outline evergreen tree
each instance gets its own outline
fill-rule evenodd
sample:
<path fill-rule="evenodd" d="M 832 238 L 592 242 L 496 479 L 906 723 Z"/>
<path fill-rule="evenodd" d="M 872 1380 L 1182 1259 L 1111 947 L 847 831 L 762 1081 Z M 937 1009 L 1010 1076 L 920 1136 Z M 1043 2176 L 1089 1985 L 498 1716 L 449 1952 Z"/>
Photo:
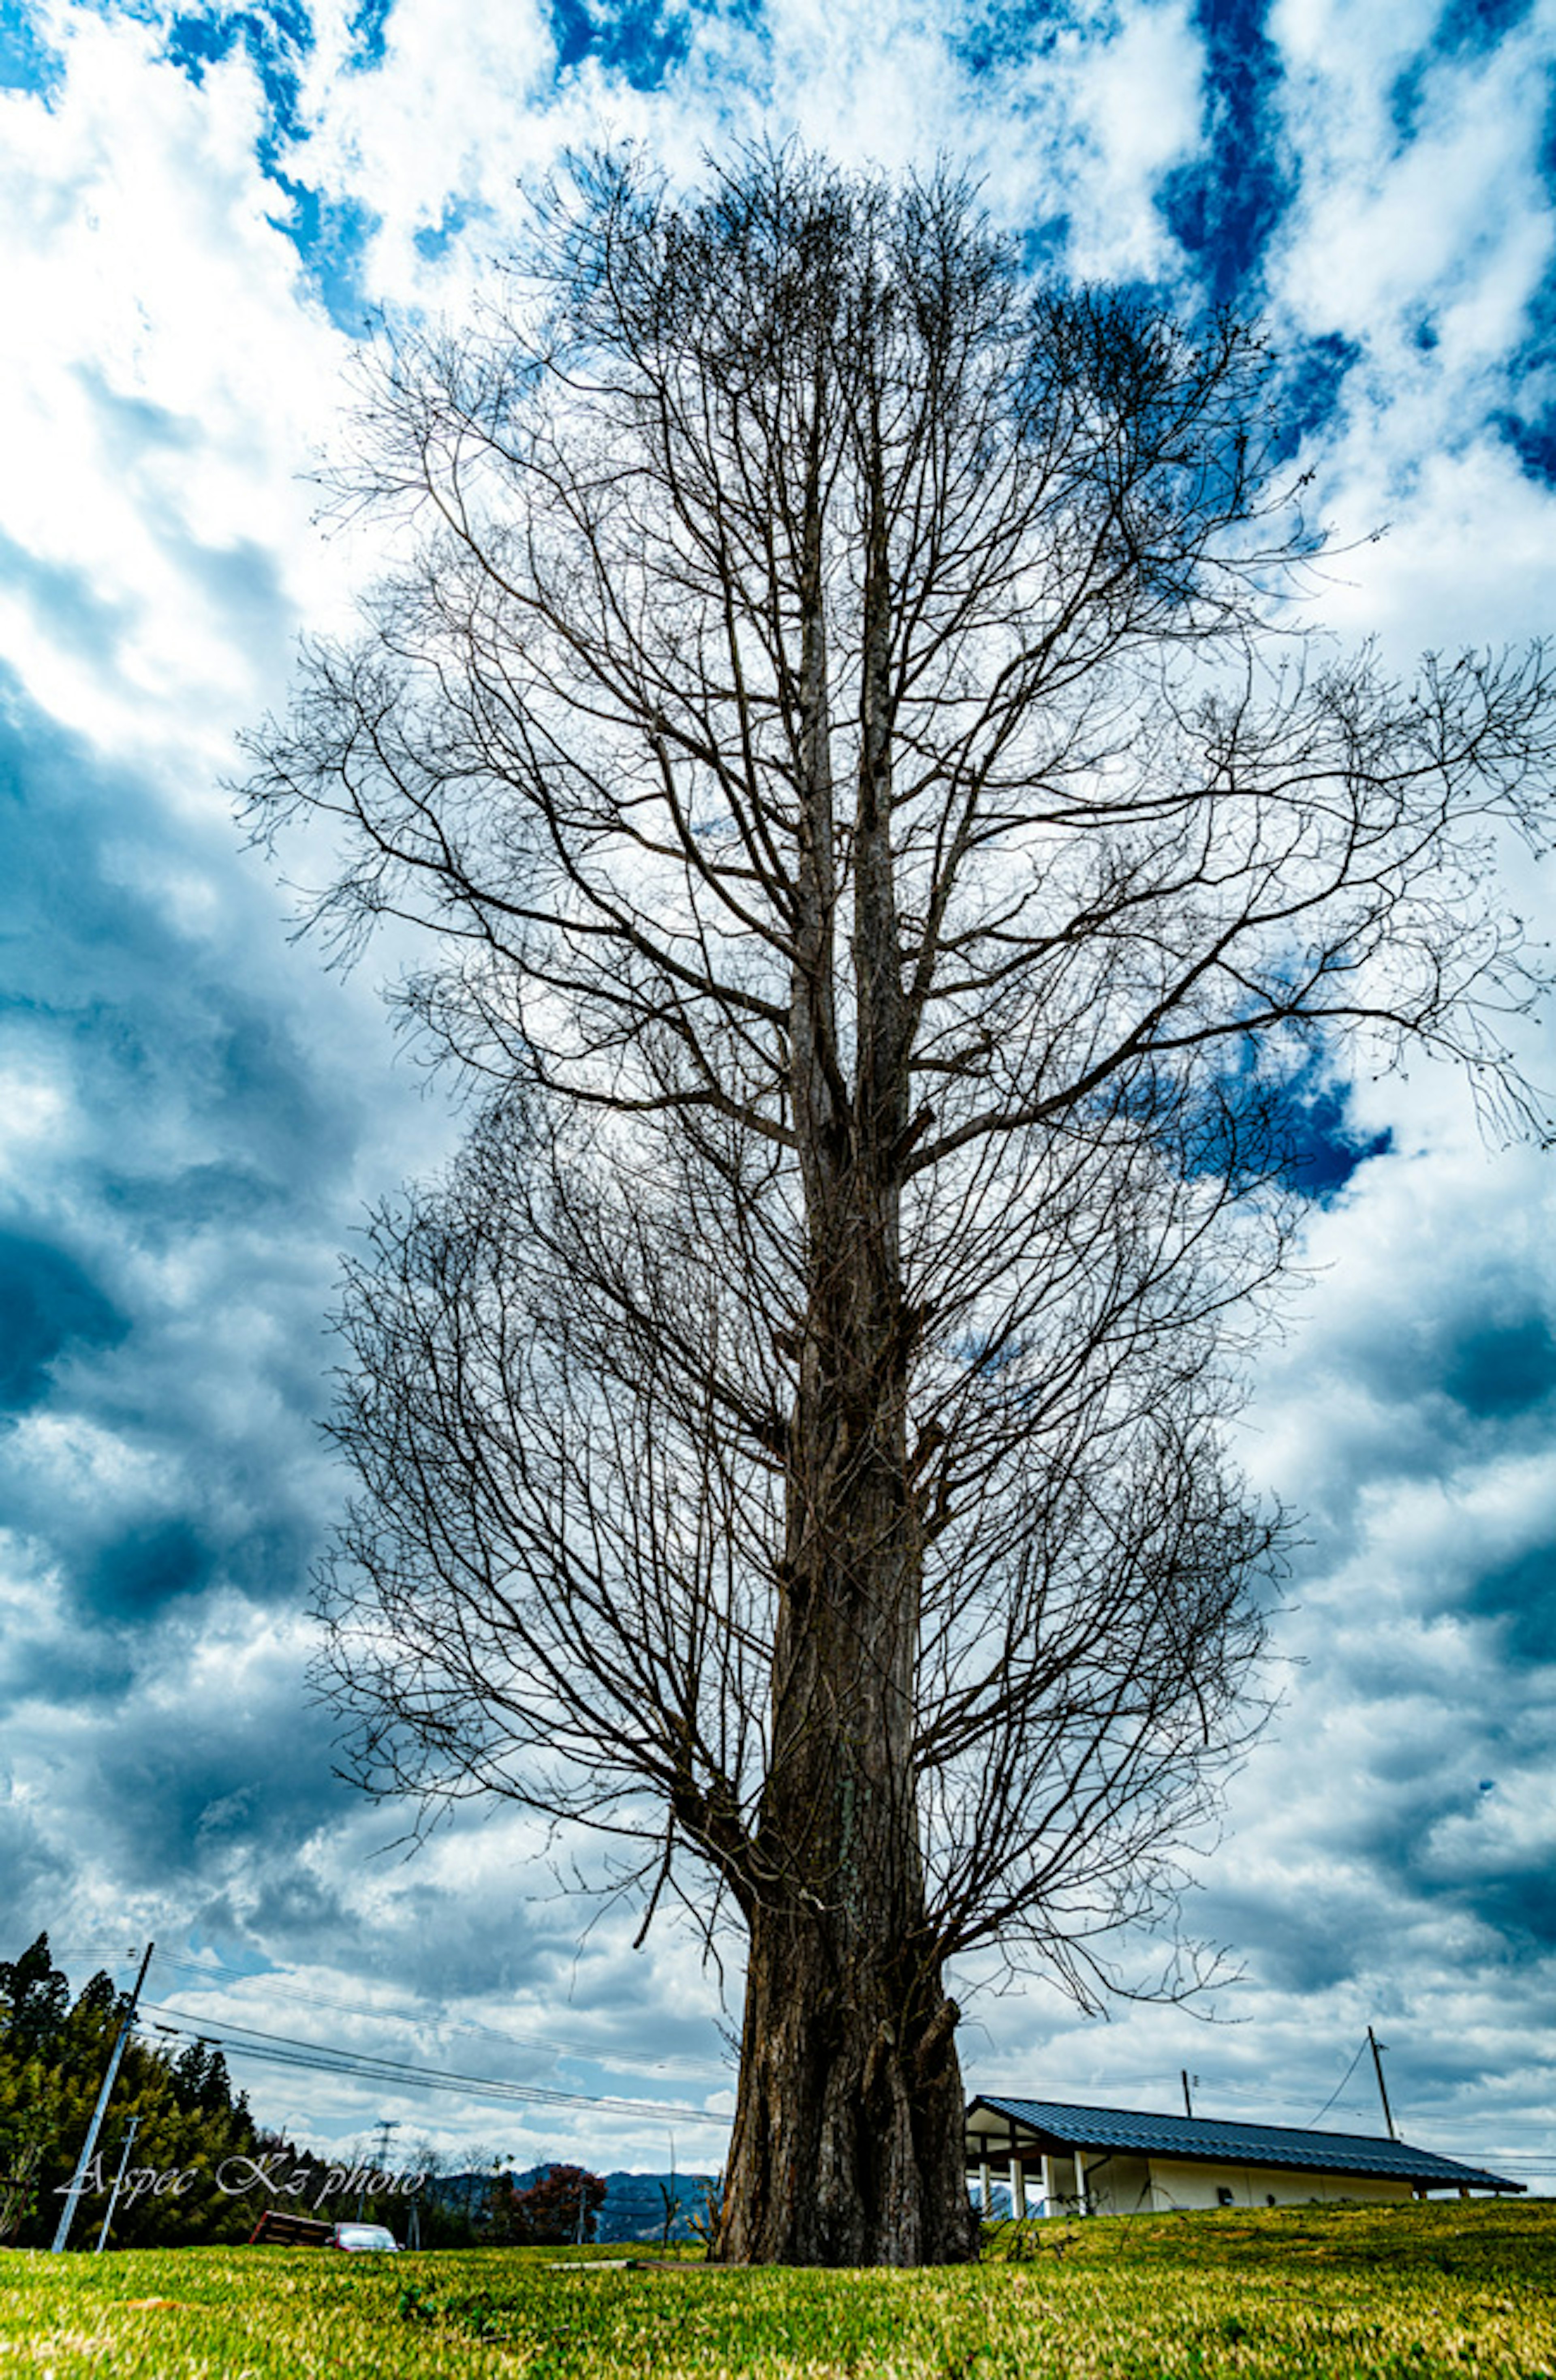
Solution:
<path fill-rule="evenodd" d="M 254 2194 L 219 2190 L 214 2176 L 229 2160 L 257 2155 L 260 2142 L 244 2095 L 234 2095 L 223 2055 L 198 2040 L 179 2055 L 130 2039 L 126 2050 L 74 2227 L 73 2245 L 94 2246 L 132 2119 L 138 2121 L 124 2187 L 115 2208 L 111 2237 L 115 2246 L 168 2245 L 247 2239 L 259 2209 Z M 67 1977 L 54 1962 L 45 1933 L 14 1962 L 0 1962 L 0 2237 L 21 2246 L 49 2245 L 127 2003 L 109 1974 L 99 1971 L 71 2002 Z M 192 2176 L 180 2190 L 159 2177 Z"/>
<path fill-rule="evenodd" d="M 26 2057 L 45 2054 L 62 2028 L 68 2001 L 66 1976 L 54 1965 L 45 1930 L 15 1962 L 0 1962 L 0 2028 L 12 2055 Z"/>

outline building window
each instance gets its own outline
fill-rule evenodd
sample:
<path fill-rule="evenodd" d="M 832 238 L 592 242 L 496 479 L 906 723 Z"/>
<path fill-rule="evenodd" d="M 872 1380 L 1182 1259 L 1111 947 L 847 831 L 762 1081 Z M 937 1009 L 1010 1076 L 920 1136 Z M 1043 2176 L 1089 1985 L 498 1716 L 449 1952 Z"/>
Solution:
<path fill-rule="evenodd" d="M 1230 2206 L 1234 2204 L 1234 2192 L 1230 2187 L 1220 2184 L 1217 2188 L 1217 2204 L 1222 2206 Z"/>

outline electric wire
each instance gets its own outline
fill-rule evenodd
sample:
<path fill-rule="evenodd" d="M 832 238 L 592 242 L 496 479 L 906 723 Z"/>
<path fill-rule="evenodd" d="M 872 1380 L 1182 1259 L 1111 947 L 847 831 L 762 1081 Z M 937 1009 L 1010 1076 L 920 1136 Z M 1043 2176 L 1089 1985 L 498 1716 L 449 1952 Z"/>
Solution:
<path fill-rule="evenodd" d="M 730 2125 L 731 2115 L 669 2103 L 604 2096 L 423 2067 L 369 2053 L 331 2047 L 221 2021 L 209 2021 L 175 2007 L 142 1999 L 141 2008 L 152 2016 L 175 2020 L 175 2033 L 212 2043 L 256 2061 L 385 2083 L 392 2087 L 446 2091 L 504 2105 L 520 2104 L 579 2107 L 633 2118 Z"/>
<path fill-rule="evenodd" d="M 238 1986 L 250 1984 L 262 1985 L 266 1998 L 361 2019 L 438 2032 L 455 2032 L 520 2048 L 581 2059 L 611 2070 L 668 2074 L 689 2080 L 705 2080 L 728 2084 L 731 2069 L 670 2054 L 652 2057 L 586 2046 L 554 2036 L 515 2033 L 464 2019 L 428 2016 L 408 2010 L 364 2007 L 273 1983 L 266 1971 L 249 1972 L 157 1950 L 152 1959 L 152 1972 L 164 1968 L 187 1981 Z M 72 1945 L 69 1952 L 85 1948 L 94 1954 L 99 1946 Z"/>
<path fill-rule="evenodd" d="M 706 2123 L 729 2123 L 730 2116 L 653 2101 L 635 2101 L 454 2074 L 445 2075 L 371 2053 L 337 2050 L 142 2001 L 181 2018 L 190 2038 L 231 2040 L 235 2052 L 259 2062 L 399 2083 L 404 2087 L 461 2091 L 501 2104 L 566 2105 L 623 2114 L 666 2116 Z M 152 1961 L 193 1980 L 261 1984 L 270 1997 L 357 2018 L 451 2032 L 588 2060 L 600 2066 L 727 2082 L 729 2072 L 676 2058 L 640 2058 L 626 2053 L 605 2053 L 548 2036 L 517 2034 L 465 2020 L 428 2019 L 392 2010 L 366 2009 L 273 1984 L 269 1976 L 158 1951 Z M 1487 2116 L 1474 2111 L 1417 2110 L 1421 2128 L 1471 2127 L 1482 2140 L 1489 2133 L 1537 2133 L 1538 2140 L 1495 2153 L 1501 2165 L 1540 2175 L 1550 2169 L 1556 2143 L 1546 2119 Z M 1201 2086 L 1211 2092 L 1286 2107 L 1306 2104 L 1290 2095 L 1216 2078 Z M 1363 2040 L 1332 2095 L 1308 2122 L 1311 2129 L 1338 2103 L 1367 2046 Z M 1130 2085 L 1171 2082 L 1165 2072 L 1109 2077 L 1087 2087 L 1110 2091 Z M 107 1943 L 66 1945 L 68 1953 L 98 1954 Z M 1369 2112 L 1364 2102 L 1342 2110 L 1355 2116 Z"/>
<path fill-rule="evenodd" d="M 1368 2045 L 1363 2039 L 1340 2082 L 1315 2116 L 1309 2119 L 1309 2129 L 1316 2126 L 1325 2113 L 1333 2106 L 1347 2083 Z"/>

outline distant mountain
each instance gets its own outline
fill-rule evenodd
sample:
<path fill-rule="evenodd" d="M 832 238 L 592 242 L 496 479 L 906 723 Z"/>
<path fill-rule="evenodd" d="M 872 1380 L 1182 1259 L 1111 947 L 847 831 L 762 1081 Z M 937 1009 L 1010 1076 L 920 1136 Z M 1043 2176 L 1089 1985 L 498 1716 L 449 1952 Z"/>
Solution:
<path fill-rule="evenodd" d="M 665 2237 L 666 2192 L 678 2200 L 682 2211 L 671 2227 L 669 2237 L 684 2240 L 696 2236 L 689 2216 L 706 2216 L 705 2192 L 718 2181 L 715 2175 L 696 2173 L 632 2173 L 615 2170 L 607 2176 L 607 2196 L 600 2214 L 597 2237 L 603 2241 L 651 2240 Z"/>

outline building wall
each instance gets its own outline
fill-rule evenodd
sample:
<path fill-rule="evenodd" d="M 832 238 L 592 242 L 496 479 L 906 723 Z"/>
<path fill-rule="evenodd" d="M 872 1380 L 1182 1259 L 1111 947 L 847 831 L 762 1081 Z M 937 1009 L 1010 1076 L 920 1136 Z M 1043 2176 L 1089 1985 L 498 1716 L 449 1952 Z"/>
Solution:
<path fill-rule="evenodd" d="M 1196 2161 L 1155 2160 L 1099 2152 L 1084 2161 L 1089 2211 L 1104 2215 L 1212 2209 L 1226 2203 L 1219 2193 L 1229 2189 L 1236 2207 L 1351 2203 L 1378 2204 L 1408 2202 L 1414 2193 L 1408 2181 Z M 1050 2192 L 1045 2200 L 1038 2173 L 1028 2172 L 1029 2213 L 1070 2217 L 1080 2213 L 1074 2159 L 1058 2155 L 1047 2160 Z M 1003 2184 L 1007 2168 L 995 2167 L 993 2178 Z"/>
<path fill-rule="evenodd" d="M 1155 2212 L 1179 2208 L 1212 2208 L 1221 2204 L 1220 2190 L 1230 2189 L 1236 2207 L 1346 2203 L 1374 2204 L 1408 2202 L 1413 2194 L 1411 2184 L 1402 2180 L 1350 2177 L 1325 2172 L 1216 2163 L 1154 2159 L 1151 2166 L 1151 2204 Z"/>
<path fill-rule="evenodd" d="M 1089 2159 L 1082 2154 L 1090 2211 L 1100 2214 L 1131 2214 L 1153 2211 L 1152 2170 L 1144 2156 L 1099 2151 Z M 1053 2157 L 1048 2164 L 1054 2201 L 1046 2212 L 1069 2216 L 1078 2212 L 1076 2173 L 1072 2157 Z"/>

